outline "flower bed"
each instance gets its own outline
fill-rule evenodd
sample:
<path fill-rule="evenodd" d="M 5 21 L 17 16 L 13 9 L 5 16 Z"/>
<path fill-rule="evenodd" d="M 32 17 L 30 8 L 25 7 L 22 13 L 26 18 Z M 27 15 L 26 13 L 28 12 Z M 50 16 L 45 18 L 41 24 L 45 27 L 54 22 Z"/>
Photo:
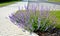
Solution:
<path fill-rule="evenodd" d="M 57 33 L 58 31 L 60 31 L 60 29 L 58 29 L 56 28 L 57 25 L 56 24 L 57 24 L 57 21 L 56 21 L 57 19 L 56 19 L 56 16 L 54 14 L 52 15 L 53 12 L 52 13 L 50 12 L 49 8 L 46 8 L 46 10 L 45 11 L 43 7 L 40 9 L 39 7 L 36 7 L 36 6 L 34 8 L 30 6 L 29 8 L 25 7 L 26 8 L 26 10 L 19 10 L 16 12 L 17 13 L 11 14 L 11 16 L 8 17 L 10 18 L 11 21 L 12 21 L 15 25 L 18 25 L 20 27 L 28 31 L 30 31 L 31 34 L 32 32 L 37 33 L 39 36 L 45 36 L 46 35 L 46 36 L 49 36 L 49 35 L 53 36 L 54 35 L 55 36 L 55 33 Z M 36 8 L 39 8 L 39 9 L 36 9 Z M 50 34 L 48 35 L 48 34 Z M 20 9 L 20 8 L 19 9 Z M 60 34 L 60 33 L 59 33 Z M 57 36 L 58 36 L 58 35 Z M 60 36 L 60 35 L 59 36 Z"/>

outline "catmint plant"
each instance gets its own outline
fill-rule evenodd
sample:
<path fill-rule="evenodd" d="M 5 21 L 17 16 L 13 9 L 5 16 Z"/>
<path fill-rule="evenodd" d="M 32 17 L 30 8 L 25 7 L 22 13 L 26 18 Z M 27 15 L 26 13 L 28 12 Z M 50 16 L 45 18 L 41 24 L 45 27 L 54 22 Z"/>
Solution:
<path fill-rule="evenodd" d="M 26 11 L 25 12 L 21 12 L 24 10 L 21 11 L 21 10 L 17 12 L 15 13 L 17 14 L 12 14 L 12 16 L 9 16 L 10 20 L 14 23 L 15 21 L 17 26 L 18 24 L 20 27 L 32 32 L 35 31 L 40 30 L 42 32 L 49 31 L 55 28 L 55 24 L 56 24 L 54 20 L 53 21 L 50 19 L 53 19 L 49 17 L 52 16 L 48 13 L 50 13 L 49 8 L 45 8 L 48 10 L 44 10 L 44 9 L 43 5 L 39 11 L 35 9 L 38 7 L 36 6 L 34 7 L 33 5 L 31 9 L 33 10 L 30 10 L 28 6 L 26 7 L 25 5 Z M 28 12 L 28 10 L 29 10 L 29 11 Z M 46 14 L 45 15 L 45 13 L 46 13 Z"/>

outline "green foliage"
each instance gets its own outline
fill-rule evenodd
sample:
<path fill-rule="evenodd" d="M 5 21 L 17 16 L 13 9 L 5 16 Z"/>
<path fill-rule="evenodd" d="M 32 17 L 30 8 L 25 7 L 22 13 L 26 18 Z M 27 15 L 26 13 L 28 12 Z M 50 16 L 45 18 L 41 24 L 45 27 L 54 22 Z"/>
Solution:
<path fill-rule="evenodd" d="M 14 1 L 10 2 L 0 3 L 0 7 L 6 6 L 14 3 L 18 1 Z"/>
<path fill-rule="evenodd" d="M 33 29 L 29 29 L 32 31 L 37 31 L 38 29 L 42 32 L 47 31 L 54 29 L 55 25 L 54 21 L 53 23 L 51 19 L 44 17 L 46 18 L 40 18 L 41 20 L 38 21 L 38 17 L 39 17 L 38 14 L 33 15 L 35 14 L 30 14 L 29 24 L 30 22 L 31 24 Z M 39 23 L 38 22 L 40 22 L 40 26 Z M 38 27 L 39 25 L 39 29 Z M 36 13 L 37 13 L 37 12 L 36 11 Z"/>
<path fill-rule="evenodd" d="M 23 1 L 21 0 L 0 0 L 0 3 L 2 3 L 14 1 Z"/>
<path fill-rule="evenodd" d="M 51 13 L 49 14 L 56 16 L 56 20 L 55 18 L 56 22 L 56 28 L 59 28 L 60 30 L 60 10 L 56 10 L 54 11 L 50 11 Z"/>
<path fill-rule="evenodd" d="M 60 0 L 47 0 L 50 2 L 60 2 Z"/>

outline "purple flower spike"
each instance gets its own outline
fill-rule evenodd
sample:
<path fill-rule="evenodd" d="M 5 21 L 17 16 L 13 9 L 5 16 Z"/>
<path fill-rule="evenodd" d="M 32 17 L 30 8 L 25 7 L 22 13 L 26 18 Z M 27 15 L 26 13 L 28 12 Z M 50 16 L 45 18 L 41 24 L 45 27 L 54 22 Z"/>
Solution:
<path fill-rule="evenodd" d="M 43 16 L 44 10 L 43 6 L 41 6 L 40 12 L 40 16 Z"/>
<path fill-rule="evenodd" d="M 17 18 L 13 16 L 9 16 L 10 19 L 14 24 Z"/>
<path fill-rule="evenodd" d="M 24 6 L 26 10 L 28 10 L 28 6 Z"/>
<path fill-rule="evenodd" d="M 21 28 L 19 27 L 24 28 L 24 24 L 22 23 L 18 23 L 17 25 L 19 28 Z"/>
<path fill-rule="evenodd" d="M 37 6 L 33 6 L 32 4 L 32 11 L 36 11 Z"/>
<path fill-rule="evenodd" d="M 49 8 L 47 6 L 45 12 L 46 14 L 45 15 L 48 19 L 49 13 Z"/>
<path fill-rule="evenodd" d="M 14 23 L 15 21 L 13 17 L 9 16 L 10 20 Z"/>

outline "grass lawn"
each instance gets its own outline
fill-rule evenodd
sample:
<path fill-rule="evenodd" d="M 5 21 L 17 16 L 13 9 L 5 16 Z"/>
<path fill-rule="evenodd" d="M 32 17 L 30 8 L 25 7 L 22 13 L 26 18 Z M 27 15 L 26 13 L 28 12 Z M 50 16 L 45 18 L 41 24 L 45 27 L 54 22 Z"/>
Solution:
<path fill-rule="evenodd" d="M 12 1 L 10 2 L 0 3 L 0 7 L 6 6 L 12 4 L 16 2 L 19 2 L 17 1 Z"/>
<path fill-rule="evenodd" d="M 60 2 L 60 0 L 49 0 L 47 1 L 56 2 Z"/>
<path fill-rule="evenodd" d="M 57 22 L 56 26 L 57 24 L 57 28 L 60 28 L 60 11 L 49 11 L 53 14 L 51 15 L 55 15 L 57 19 L 56 22 Z M 53 17 L 53 19 L 54 19 L 54 18 Z"/>

